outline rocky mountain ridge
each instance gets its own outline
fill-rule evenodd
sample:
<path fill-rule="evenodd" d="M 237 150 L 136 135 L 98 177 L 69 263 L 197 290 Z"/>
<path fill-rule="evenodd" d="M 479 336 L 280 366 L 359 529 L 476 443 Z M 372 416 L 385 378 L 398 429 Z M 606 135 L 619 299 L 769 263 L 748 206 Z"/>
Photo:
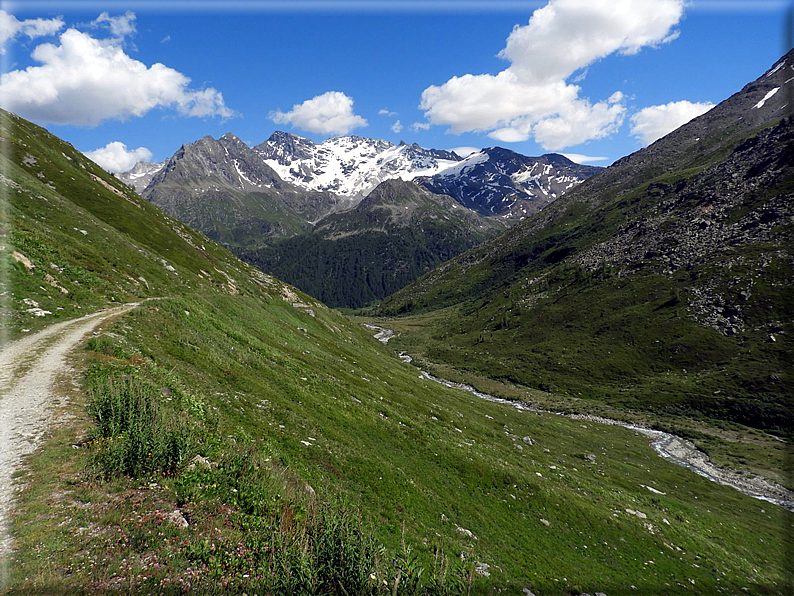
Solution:
<path fill-rule="evenodd" d="M 434 193 L 450 195 L 463 205 L 485 216 L 498 216 L 504 220 L 519 221 L 540 210 L 588 178 L 600 172 L 604 168 L 578 164 L 559 154 L 546 154 L 539 157 L 528 157 L 500 147 L 491 147 L 472 154 L 460 162 L 432 176 L 418 178 L 417 182 Z"/>

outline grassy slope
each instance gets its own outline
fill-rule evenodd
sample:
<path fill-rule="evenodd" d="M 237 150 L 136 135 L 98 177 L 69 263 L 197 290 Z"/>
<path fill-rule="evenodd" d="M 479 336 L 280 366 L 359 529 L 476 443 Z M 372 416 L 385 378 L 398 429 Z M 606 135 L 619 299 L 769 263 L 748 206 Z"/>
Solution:
<path fill-rule="evenodd" d="M 17 130 L 31 152 L 51 160 L 44 174 L 56 178 L 59 170 L 83 192 L 45 195 L 60 208 L 50 213 L 24 193 L 11 196 L 10 223 L 39 240 L 24 245 L 37 267 L 32 274 L 13 265 L 11 281 L 64 316 L 77 311 L 71 295 L 35 289 L 33 281 L 54 253 L 63 266 L 79 266 L 102 282 L 74 286 L 84 311 L 116 297 L 127 299 L 148 294 L 125 275 L 125 264 L 130 258 L 151 285 L 150 293 L 169 297 L 142 305 L 89 344 L 90 384 L 97 378 L 136 374 L 157 390 L 162 406 L 186 417 L 196 432 L 190 448 L 220 465 L 211 469 L 135 480 L 97 475 L 90 463 L 103 446 L 71 447 L 91 435 L 82 395 L 74 396 L 76 421 L 60 428 L 31 462 L 33 475 L 20 498 L 20 513 L 14 527 L 18 550 L 12 570 L 12 593 L 93 592 L 100 588 L 160 591 L 168 579 L 223 590 L 223 579 L 243 590 L 255 580 L 244 577 L 248 554 L 279 537 L 268 533 L 266 524 L 309 515 L 303 483 L 312 484 L 319 500 L 341 498 L 372 521 L 377 540 L 397 552 L 403 522 L 406 542 L 429 564 L 435 545 L 455 559 L 462 553 L 490 565 L 491 576 L 475 579 L 475 592 L 497 587 L 530 588 L 539 595 L 601 590 L 609 594 L 713 594 L 720 586 L 759 593 L 785 590 L 788 515 L 656 458 L 644 438 L 622 429 L 583 424 L 548 415 L 526 414 L 429 383 L 350 321 L 301 295 L 290 294 L 277 282 L 253 281 L 246 266 L 209 242 L 202 253 L 167 231 L 178 224 L 146 205 L 140 209 L 87 182 L 82 171 L 57 155 L 74 151 L 21 120 Z M 191 525 L 183 530 L 162 521 L 176 506 L 186 513 Z M 197 275 L 214 264 L 234 278 L 234 290 L 223 274 L 210 281 Z M 22 167 L 11 165 L 11 175 L 26 185 L 38 184 Z M 177 268 L 178 277 L 161 267 L 160 253 Z M 29 324 L 28 315 L 13 314 L 16 329 Z M 89 240 L 100 231 L 107 236 L 101 248 Z M 112 259 L 110 250 L 119 250 L 115 270 L 101 258 Z M 68 234 L 74 226 L 89 231 L 88 236 Z M 624 512 L 626 508 L 643 512 L 647 520 Z M 62 275 L 59 282 L 75 284 L 72 276 Z M 239 467 L 253 457 L 257 466 Z M 476 540 L 455 529 L 470 529 Z M 652 494 L 643 484 L 667 494 Z M 596 464 L 583 457 L 594 452 Z"/>
<path fill-rule="evenodd" d="M 248 289 L 255 285 L 246 280 L 251 270 L 207 238 L 164 214 L 73 148 L 40 128 L 5 112 L 0 112 L 3 142 L 1 169 L 6 180 L 2 186 L 2 228 L 4 247 L 0 256 L 5 289 L 2 315 L 6 332 L 16 336 L 22 328 L 34 329 L 47 324 L 53 319 L 68 318 L 103 305 L 146 297 L 209 291 L 227 286 L 229 275 L 240 276 Z M 37 302 L 53 315 L 40 318 L 27 313 L 26 298 Z M 30 270 L 11 254 L 15 251 L 29 260 L 35 269 Z"/>

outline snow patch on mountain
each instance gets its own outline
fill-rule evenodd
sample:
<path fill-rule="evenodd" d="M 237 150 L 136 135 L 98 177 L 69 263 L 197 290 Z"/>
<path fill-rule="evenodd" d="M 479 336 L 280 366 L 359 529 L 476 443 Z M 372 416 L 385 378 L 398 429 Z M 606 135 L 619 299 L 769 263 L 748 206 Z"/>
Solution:
<path fill-rule="evenodd" d="M 403 143 L 396 145 L 387 141 L 356 136 L 335 137 L 318 144 L 293 134 L 276 132 L 266 141 L 255 148 L 266 164 L 275 170 L 281 178 L 304 189 L 318 191 L 329 191 L 346 198 L 357 199 L 365 196 L 380 183 L 389 179 L 411 180 L 417 177 L 434 175 L 457 163 L 461 158 L 452 152 L 423 149 L 416 144 L 410 145 Z"/>
<path fill-rule="evenodd" d="M 778 86 L 767 93 L 758 103 L 754 105 L 751 109 L 759 109 L 763 107 L 767 100 L 768 100 L 778 92 L 779 88 Z"/>
<path fill-rule="evenodd" d="M 116 173 L 116 177 L 132 187 L 139 193 L 143 191 L 149 183 L 154 175 L 164 167 L 165 161 L 157 163 L 153 162 L 140 161 L 136 163 L 132 169 L 126 172 Z"/>

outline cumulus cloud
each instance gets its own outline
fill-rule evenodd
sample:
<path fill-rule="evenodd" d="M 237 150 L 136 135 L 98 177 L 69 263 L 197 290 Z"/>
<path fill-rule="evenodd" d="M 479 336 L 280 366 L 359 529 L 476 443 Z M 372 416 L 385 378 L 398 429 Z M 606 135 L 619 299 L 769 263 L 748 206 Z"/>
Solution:
<path fill-rule="evenodd" d="M 616 92 L 606 100 L 593 103 L 579 96 L 581 88 L 567 79 L 579 80 L 590 64 L 613 53 L 632 54 L 647 46 L 654 46 L 673 40 L 677 34 L 673 29 L 683 14 L 684 0 L 550 0 L 549 4 L 535 11 L 526 25 L 513 28 L 499 56 L 510 62 L 509 67 L 495 75 L 488 74 L 455 76 L 442 85 L 428 87 L 422 94 L 420 105 L 429 124 L 447 126 L 451 133 L 488 132 L 492 138 L 505 142 L 518 142 L 533 137 L 546 149 L 554 150 L 609 135 L 621 125 L 625 112 L 622 93 Z"/>
<path fill-rule="evenodd" d="M 631 134 L 640 139 L 644 145 L 648 145 L 683 125 L 696 117 L 701 115 L 715 106 L 711 102 L 691 102 L 683 100 L 666 104 L 646 107 L 631 117 Z"/>
<path fill-rule="evenodd" d="M 64 22 L 62 18 L 58 17 L 50 19 L 39 18 L 35 19 L 18 20 L 14 15 L 10 14 L 4 10 L 0 10 L 0 55 L 5 54 L 7 44 L 16 38 L 21 36 L 25 36 L 31 39 L 55 34 L 64 26 Z"/>
<path fill-rule="evenodd" d="M 94 20 L 91 24 L 96 27 L 106 27 L 110 32 L 112 37 L 118 40 L 121 40 L 136 33 L 136 16 L 132 11 L 127 11 L 124 15 L 114 16 L 110 16 L 108 12 L 101 13 L 98 18 Z"/>
<path fill-rule="evenodd" d="M 391 127 L 391 130 L 395 133 L 399 133 L 403 130 L 403 126 L 400 121 L 401 120 L 396 120 Z"/>
<path fill-rule="evenodd" d="M 353 99 L 340 91 L 330 91 L 293 106 L 292 110 L 288 112 L 274 111 L 269 113 L 269 118 L 278 124 L 288 124 L 309 132 L 325 134 L 346 134 L 359 127 L 367 126 L 367 120 L 353 113 Z"/>
<path fill-rule="evenodd" d="M 104 147 L 92 151 L 84 152 L 85 155 L 106 170 L 113 173 L 118 172 L 124 172 L 129 170 L 139 161 L 146 161 L 151 159 L 152 155 L 151 151 L 145 147 L 140 147 L 133 150 L 128 150 L 125 144 L 118 141 L 114 141 L 109 143 Z"/>
<path fill-rule="evenodd" d="M 196 90 L 189 88 L 190 78 L 179 72 L 160 63 L 149 66 L 128 56 L 114 40 L 99 40 L 75 29 L 69 29 L 60 36 L 60 45 L 40 44 L 30 56 L 41 65 L 5 73 L 0 78 L 0 106 L 37 122 L 94 126 L 107 119 L 124 119 L 134 116 L 141 116 L 155 108 L 174 108 L 180 115 L 201 117 L 210 116 L 232 117 L 235 113 L 225 105 L 222 94 L 214 88 Z"/>
<path fill-rule="evenodd" d="M 398 112 L 388 110 L 384 108 L 379 110 L 378 115 L 390 117 L 396 116 Z"/>

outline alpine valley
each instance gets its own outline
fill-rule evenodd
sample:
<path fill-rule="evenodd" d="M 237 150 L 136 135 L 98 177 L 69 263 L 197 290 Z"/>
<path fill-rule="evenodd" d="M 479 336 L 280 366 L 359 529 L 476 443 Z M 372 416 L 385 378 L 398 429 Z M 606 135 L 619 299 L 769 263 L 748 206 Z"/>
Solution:
<path fill-rule="evenodd" d="M 319 144 L 293 134 L 275 131 L 268 140 L 252 148 L 230 133 L 217 140 L 208 137 L 181 147 L 173 157 L 160 165 L 142 162 L 118 177 L 173 217 L 205 233 L 246 260 L 334 306 L 360 307 L 386 297 L 436 266 L 536 211 L 602 168 L 578 165 L 558 154 L 530 158 L 502 148 L 488 148 L 463 158 L 451 152 L 354 136 L 333 138 Z"/>
<path fill-rule="evenodd" d="M 0 109 L 0 268 L 0 314 L 3 324 L 0 412 L 0 592 L 14 594 L 216 594 L 620 596 L 790 594 L 792 586 L 794 390 L 794 242 L 794 50 L 733 96 L 654 143 L 604 169 L 577 165 L 557 153 L 531 158 L 494 146 L 466 156 L 358 137 L 337 137 L 319 144 L 281 131 L 254 148 L 230 134 L 185 144 L 165 163 L 141 164 L 117 179 L 47 129 Z M 351 316 L 325 305 L 370 305 Z M 52 397 L 47 409 L 29 406 L 44 394 Z"/>
<path fill-rule="evenodd" d="M 644 149 L 622 159 L 503 234 L 446 263 L 380 303 L 377 313 L 402 317 L 388 325 L 406 331 L 396 340 L 400 347 L 433 362 L 453 366 L 466 379 L 486 378 L 571 396 L 578 408 L 589 402 L 636 413 L 643 412 L 696 439 L 710 454 L 731 451 L 745 460 L 754 471 L 787 469 L 784 459 L 750 458 L 745 446 L 723 444 L 722 439 L 750 426 L 790 440 L 794 435 L 794 365 L 789 338 L 793 335 L 794 213 L 794 127 L 788 107 L 794 82 L 794 53 L 787 54 L 766 73 L 717 106 Z M 691 421 L 701 419 L 722 430 L 695 431 Z M 790 484 L 792 478 L 781 472 L 775 479 Z"/>

